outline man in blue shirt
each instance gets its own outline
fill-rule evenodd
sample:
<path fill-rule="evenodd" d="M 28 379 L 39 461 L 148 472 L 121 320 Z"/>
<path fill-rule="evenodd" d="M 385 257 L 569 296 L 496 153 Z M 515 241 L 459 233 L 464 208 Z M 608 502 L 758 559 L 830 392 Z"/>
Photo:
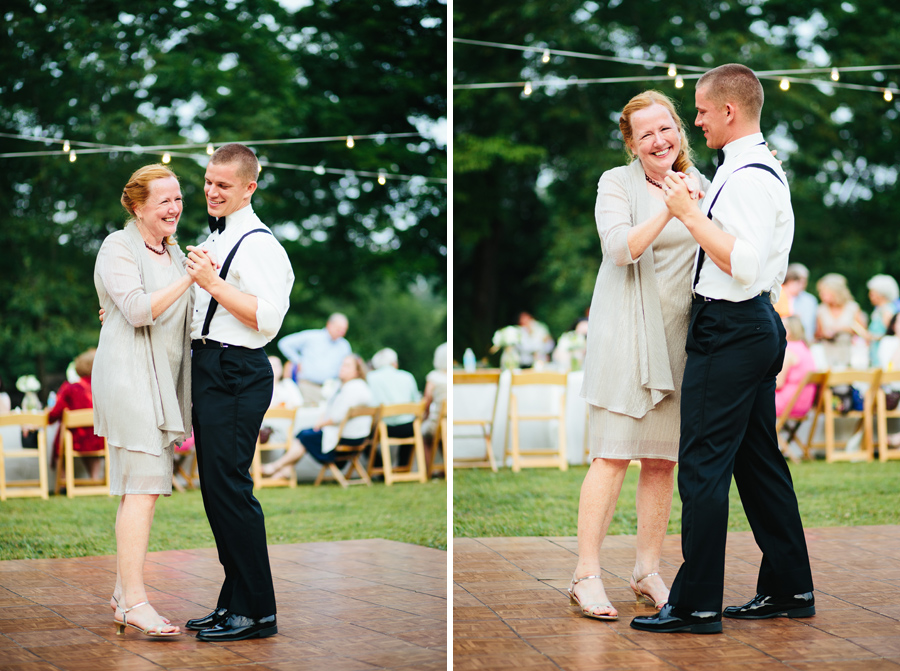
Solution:
<path fill-rule="evenodd" d="M 352 352 L 350 344 L 344 337 L 348 329 L 349 323 L 347 317 L 340 313 L 334 313 L 329 318 L 324 328 L 306 330 L 281 338 L 278 342 L 278 347 L 282 354 L 294 364 L 298 384 L 305 403 L 320 403 L 325 401 L 322 391 L 322 385 L 328 380 L 337 378 L 343 360 Z"/>

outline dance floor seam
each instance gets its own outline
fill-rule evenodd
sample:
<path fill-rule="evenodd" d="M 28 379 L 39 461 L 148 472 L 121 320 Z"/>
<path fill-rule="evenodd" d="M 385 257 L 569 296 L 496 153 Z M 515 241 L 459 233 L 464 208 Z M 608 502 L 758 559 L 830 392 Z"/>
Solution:
<path fill-rule="evenodd" d="M 453 606 L 454 670 L 461 671 L 632 669 L 774 671 L 782 669 L 850 671 L 900 669 L 900 526 L 807 529 L 807 538 L 815 582 L 817 615 L 807 619 L 777 618 L 753 621 L 724 619 L 721 635 L 656 634 L 630 629 L 633 616 L 652 614 L 652 606 L 636 603 L 628 582 L 634 563 L 635 536 L 615 536 L 605 539 L 603 575 L 607 593 L 620 615 L 616 622 L 607 622 L 581 617 L 577 607 L 568 605 L 567 589 L 576 560 L 576 537 L 487 538 L 456 538 L 453 549 Z M 750 532 L 732 532 L 727 539 L 725 605 L 740 604 L 753 597 L 761 554 Z M 681 562 L 680 535 L 670 535 L 665 539 L 661 574 L 670 584 Z"/>
<path fill-rule="evenodd" d="M 363 671 L 371 669 L 435 670 L 447 667 L 447 552 L 381 539 L 366 540 L 269 546 L 278 606 L 278 636 L 216 645 L 195 640 L 193 632 L 166 640 L 147 637 L 132 629 L 117 637 L 109 600 L 115 580 L 115 557 L 0 561 L 0 668 L 4 671 L 68 671 L 225 669 Z M 207 613 L 215 604 L 223 575 L 214 549 L 150 552 L 145 569 L 149 600 L 159 612 L 182 626 L 187 619 Z"/>

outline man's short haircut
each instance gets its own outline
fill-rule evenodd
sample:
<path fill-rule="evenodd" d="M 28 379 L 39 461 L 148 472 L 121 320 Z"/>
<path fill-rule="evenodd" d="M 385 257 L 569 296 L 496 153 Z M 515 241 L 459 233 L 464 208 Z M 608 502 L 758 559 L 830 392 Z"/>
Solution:
<path fill-rule="evenodd" d="M 229 143 L 218 148 L 211 156 L 210 163 L 218 165 L 233 164 L 237 165 L 237 177 L 245 183 L 256 182 L 260 171 L 259 161 L 253 151 L 244 145 L 237 143 Z"/>
<path fill-rule="evenodd" d="M 798 263 L 790 263 L 787 268 L 784 282 L 798 280 L 808 280 L 809 276 L 809 272 L 805 265 Z"/>
<path fill-rule="evenodd" d="M 706 88 L 705 96 L 720 106 L 732 101 L 746 114 L 758 121 L 760 117 L 764 99 L 763 89 L 759 80 L 751 69 L 741 64 L 732 63 L 720 66 L 708 71 L 701 76 L 696 85 L 697 89 Z"/>
<path fill-rule="evenodd" d="M 396 351 L 390 348 L 384 348 L 375 353 L 372 359 L 372 365 L 375 370 L 386 366 L 398 365 L 398 357 Z"/>
<path fill-rule="evenodd" d="M 349 323 L 348 318 L 342 313 L 336 312 L 328 316 L 327 323 L 331 323 L 333 322 L 340 321 L 345 323 Z"/>

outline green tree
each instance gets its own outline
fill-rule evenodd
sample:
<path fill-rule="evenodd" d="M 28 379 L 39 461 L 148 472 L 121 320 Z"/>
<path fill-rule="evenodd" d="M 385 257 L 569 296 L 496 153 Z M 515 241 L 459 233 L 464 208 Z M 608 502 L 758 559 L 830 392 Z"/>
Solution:
<path fill-rule="evenodd" d="M 425 136 L 360 140 L 352 150 L 343 143 L 252 144 L 264 165 L 253 207 L 284 243 L 297 277 L 283 334 L 299 323 L 317 327 L 335 306 L 351 313 L 360 303 L 402 294 L 414 318 L 423 308 L 436 311 L 436 322 L 446 319 L 446 179 L 445 150 L 433 131 L 446 115 L 446 5 L 438 0 L 396 1 L 374 4 L 335 0 L 316 0 L 293 12 L 275 0 L 259 0 L 251 5 L 200 0 L 66 3 L 59 0 L 15 1 L 5 4 L 0 59 L 0 153 L 59 149 L 59 156 L 0 158 L 0 203 L 10 214 L 0 234 L 4 249 L 0 266 L 0 371 L 9 381 L 22 373 L 37 373 L 47 383 L 79 351 L 98 341 L 97 302 L 92 280 L 94 257 L 104 237 L 127 218 L 118 203 L 121 187 L 135 168 L 159 160 L 161 152 L 134 152 L 130 147 L 176 144 L 425 132 Z M 172 166 L 181 179 L 186 209 L 178 231 L 182 244 L 191 244 L 203 235 L 206 217 L 202 189 L 205 152 L 194 149 L 174 152 Z M 402 311 L 382 327 L 385 339 L 409 329 Z M 25 142 L 16 135 L 71 142 L 79 153 L 71 163 L 59 143 Z M 421 176 L 412 180 L 389 179 L 381 186 L 373 175 L 384 173 Z M 111 153 L 91 153 L 87 142 L 123 148 Z M 287 169 L 276 165 L 320 166 L 330 171 Z M 423 282 L 432 288 L 428 297 L 409 289 Z M 446 338 L 443 333 L 429 333 L 431 349 Z M 430 364 L 430 356 L 410 363 L 413 368 Z"/>
<path fill-rule="evenodd" d="M 458 89 L 454 92 L 455 145 L 454 150 L 454 355 L 471 345 L 484 356 L 493 330 L 511 322 L 519 309 L 529 309 L 559 334 L 588 308 L 601 255 L 593 214 L 597 180 L 604 171 L 627 162 L 618 127 L 618 116 L 627 99 L 646 88 L 657 88 L 676 100 L 687 123 L 694 121 L 693 82 L 687 77 L 685 88 L 677 89 L 673 80 L 541 87 L 526 97 L 522 88 Z M 553 3 L 500 1 L 489 4 L 460 0 L 454 3 L 455 38 L 534 47 L 535 51 L 504 50 L 459 43 L 454 45 L 454 84 L 659 76 L 667 69 L 557 55 L 543 62 L 543 49 L 647 60 L 705 69 L 727 62 L 741 62 L 758 71 L 815 67 L 900 64 L 900 15 L 873 1 L 812 0 L 801 4 L 778 0 L 645 2 L 559 0 Z M 900 155 L 896 126 L 899 101 L 886 102 L 878 92 L 795 83 L 788 91 L 780 90 L 777 80 L 764 79 L 763 132 L 778 151 L 790 178 L 797 227 L 791 259 L 809 265 L 813 280 L 832 270 L 846 274 L 858 300 L 865 306 L 865 279 L 878 272 L 899 273 L 900 233 L 889 215 Z M 840 82 L 879 87 L 900 81 L 898 70 L 886 68 L 872 72 L 843 71 Z M 689 134 L 699 170 L 712 177 L 714 157 L 696 128 Z M 808 76 L 829 82 L 827 73 Z"/>

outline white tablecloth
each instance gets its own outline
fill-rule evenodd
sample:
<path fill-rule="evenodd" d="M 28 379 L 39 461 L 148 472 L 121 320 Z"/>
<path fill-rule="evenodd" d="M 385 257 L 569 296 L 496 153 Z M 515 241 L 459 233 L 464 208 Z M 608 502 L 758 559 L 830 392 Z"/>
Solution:
<path fill-rule="evenodd" d="M 566 451 L 568 463 L 583 464 L 586 421 L 586 404 L 579 394 L 583 378 L 583 370 L 567 374 L 566 401 Z M 498 387 L 492 385 L 467 385 L 453 385 L 453 419 L 473 419 L 489 416 Z M 498 464 L 502 466 L 504 449 L 506 445 L 511 373 L 505 370 L 501 375 L 492 435 L 493 451 Z M 549 387 L 519 387 L 516 392 L 521 414 L 535 413 L 548 414 L 558 411 L 559 391 Z M 555 447 L 557 439 L 557 421 L 527 421 L 520 424 L 520 444 L 523 449 L 542 447 Z M 453 455 L 459 457 L 476 457 L 485 453 L 480 427 L 455 426 L 453 430 Z"/>

